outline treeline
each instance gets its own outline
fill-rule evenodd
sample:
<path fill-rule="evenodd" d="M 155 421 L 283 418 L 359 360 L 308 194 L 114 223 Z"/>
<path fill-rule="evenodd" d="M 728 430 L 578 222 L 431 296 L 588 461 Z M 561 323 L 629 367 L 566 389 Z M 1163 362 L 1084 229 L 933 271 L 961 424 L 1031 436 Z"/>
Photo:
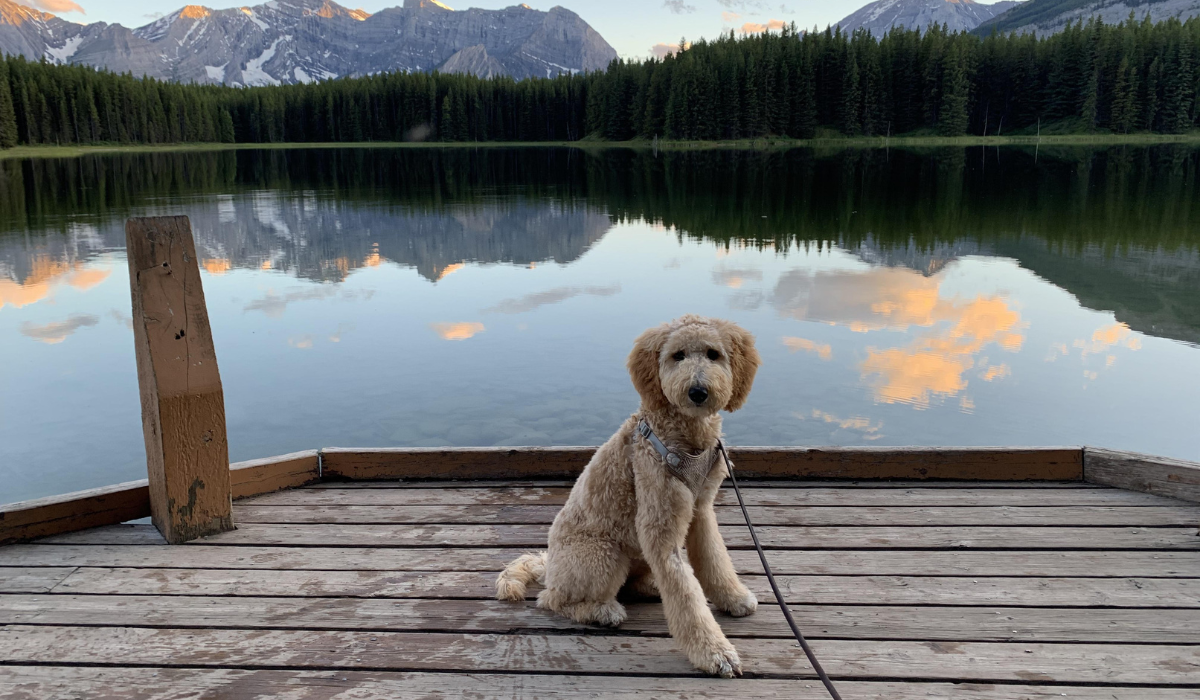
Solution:
<path fill-rule="evenodd" d="M 615 61 L 601 73 L 519 81 L 448 74 L 398 73 L 309 84 L 242 89 L 180 84 L 10 57 L 0 61 L 0 147 L 28 144 L 223 142 L 496 141 L 572 141 L 590 136 L 613 140 L 648 138 L 719 140 L 771 137 L 813 138 L 821 129 L 848 135 L 933 133 L 945 135 L 1026 133 L 1050 124 L 1058 131 L 1182 133 L 1200 124 L 1200 20 L 1137 21 L 1132 17 L 1118 25 L 1082 21 L 1051 37 L 994 35 L 984 38 L 934 27 L 924 33 L 896 28 L 878 39 L 864 31 L 784 32 L 702 41 L 661 60 Z"/>

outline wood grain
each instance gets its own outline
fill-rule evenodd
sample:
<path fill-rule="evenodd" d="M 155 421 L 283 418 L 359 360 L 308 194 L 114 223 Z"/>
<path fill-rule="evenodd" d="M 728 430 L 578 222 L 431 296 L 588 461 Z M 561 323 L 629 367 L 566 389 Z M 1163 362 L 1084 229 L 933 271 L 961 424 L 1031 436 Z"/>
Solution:
<path fill-rule="evenodd" d="M 4 563 L 13 566 L 68 566 L 140 568 L 308 570 L 397 571 L 471 571 L 498 572 L 516 555 L 510 548 L 397 548 L 377 549 L 332 547 L 220 546 L 193 543 L 185 548 L 132 545 L 17 545 L 3 549 Z M 774 550 L 769 561 L 777 574 L 937 576 L 1133 577 L 1200 578 L 1200 553 L 1181 551 L 927 551 L 830 549 L 812 551 Z M 735 550 L 729 553 L 736 569 L 743 574 L 763 573 L 754 550 Z"/>
<path fill-rule="evenodd" d="M 653 698 L 664 700 L 743 700 L 748 697 L 766 700 L 828 700 L 822 684 L 785 679 L 744 678 L 732 683 L 718 679 L 526 674 L 476 674 L 448 676 L 444 673 L 214 669 L 67 667 L 61 666 L 8 666 L 0 677 L 0 695 L 11 700 L 64 700 L 101 695 L 116 700 L 179 700 L 182 696 L 244 700 L 283 696 L 292 700 L 329 700 L 334 697 L 358 700 L 393 700 L 406 697 L 441 698 L 449 695 L 474 698 L 593 700 L 600 697 L 622 700 Z M 837 685 L 844 697 L 865 700 L 1065 700 L 1145 700 L 1147 689 L 1109 686 L 1056 686 L 886 681 L 843 681 Z M 1195 690 L 1183 688 L 1155 688 L 1155 700 L 1195 700 Z"/>
<path fill-rule="evenodd" d="M 173 544 L 232 529 L 230 476 L 223 393 L 190 223 L 186 216 L 130 218 L 125 226 L 131 289 L 134 335 L 148 471 L 151 518 L 164 537 Z"/>
<path fill-rule="evenodd" d="M 309 450 L 272 457 L 235 463 L 230 465 L 232 494 L 234 500 L 298 487 L 313 483 L 320 479 L 318 450 Z"/>
<path fill-rule="evenodd" d="M 870 448 L 740 447 L 729 450 L 739 477 L 862 479 L 952 479 L 1012 481 L 1043 480 L 1081 480 L 1083 476 L 1082 448 Z M 482 448 L 323 448 L 322 452 L 326 478 L 369 479 L 572 478 L 582 471 L 596 448 L 590 447 L 521 448 L 506 449 Z"/>
<path fill-rule="evenodd" d="M 503 635 L 329 631 L 113 628 L 60 627 L 11 625 L 0 629 L 0 661 L 21 663 L 108 664 L 265 668 L 317 668 L 427 670 L 478 672 L 554 670 L 561 673 L 678 675 L 699 676 L 669 638 L 646 638 L 629 636 Z M 832 678 L 846 678 L 1089 683 L 1183 685 L 1200 684 L 1200 646 L 951 642 L 920 642 L 814 639 L 813 648 Z M 737 643 L 747 674 L 800 678 L 813 678 L 809 664 L 789 640 L 745 639 Z"/>
<path fill-rule="evenodd" d="M 1089 482 L 1160 495 L 1192 502 L 1200 502 L 1200 463 L 1132 453 L 1092 448 L 1086 448 L 1085 453 L 1085 478 Z"/>
<path fill-rule="evenodd" d="M 146 517 L 150 514 L 148 484 L 145 479 L 111 486 L 4 505 L 0 505 L 0 544 L 28 540 L 40 537 L 118 523 Z"/>
<path fill-rule="evenodd" d="M 1064 506 L 1051 508 L 1014 506 L 912 507 L 835 507 L 756 506 L 749 509 L 755 525 L 840 526 L 1017 526 L 1112 526 L 1135 527 L 1188 526 L 1200 523 L 1200 507 L 1122 506 Z M 236 506 L 234 512 L 238 523 L 481 524 L 550 524 L 562 507 L 555 505 L 451 505 L 429 506 L 354 506 L 342 505 L 264 506 L 249 504 Z M 738 507 L 716 506 L 718 523 L 729 525 L 745 525 L 744 515 Z"/>
<path fill-rule="evenodd" d="M 0 624 L 112 626 L 145 626 L 179 628 L 281 629 L 338 629 L 364 631 L 440 631 L 518 634 L 531 630 L 586 633 L 605 632 L 604 628 L 584 626 L 532 605 L 491 600 L 344 598 L 311 598 L 34 594 L 0 595 Z M 1200 611 L 1191 609 L 952 607 L 859 605 L 795 605 L 790 607 L 807 637 L 888 640 L 1004 641 L 1170 643 L 1193 644 Z M 751 617 L 733 618 L 718 613 L 718 622 L 729 637 L 793 638 L 778 607 L 765 604 Z M 629 617 L 619 628 L 621 633 L 668 636 L 661 603 L 630 603 L 626 606 Z"/>

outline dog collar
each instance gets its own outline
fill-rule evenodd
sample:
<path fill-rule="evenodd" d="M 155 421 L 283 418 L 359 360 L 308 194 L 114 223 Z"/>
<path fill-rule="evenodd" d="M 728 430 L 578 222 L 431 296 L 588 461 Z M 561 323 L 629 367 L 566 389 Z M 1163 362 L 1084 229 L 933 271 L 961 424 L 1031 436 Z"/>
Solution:
<path fill-rule="evenodd" d="M 665 444 L 655 435 L 647 421 L 643 417 L 637 425 L 637 430 L 640 435 L 648 441 L 664 461 L 668 465 L 673 468 L 678 468 L 683 462 L 682 457 L 676 452 L 667 448 Z"/>

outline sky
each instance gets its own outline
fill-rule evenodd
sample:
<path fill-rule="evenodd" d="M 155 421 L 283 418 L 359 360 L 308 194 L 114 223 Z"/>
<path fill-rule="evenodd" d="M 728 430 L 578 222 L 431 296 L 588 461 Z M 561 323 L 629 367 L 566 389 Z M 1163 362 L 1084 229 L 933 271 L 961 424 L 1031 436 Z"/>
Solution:
<path fill-rule="evenodd" d="M 863 0 L 525 0 L 526 4 L 542 11 L 560 4 L 577 13 L 605 38 L 625 58 L 648 57 L 657 45 L 659 54 L 670 45 L 677 45 L 681 37 L 690 41 L 703 37 L 713 37 L 730 30 L 761 31 L 794 22 L 801 27 L 824 26 L 838 21 L 868 2 Z M 195 0 L 15 0 L 59 15 L 68 20 L 83 23 L 101 21 L 135 27 L 145 24 L 190 2 L 214 8 L 261 4 L 261 0 L 203 2 Z M 339 4 L 372 12 L 402 4 L 403 0 L 342 0 Z M 519 0 L 472 0 L 462 4 L 450 0 L 446 3 L 457 10 L 472 7 L 495 9 L 518 4 Z"/>

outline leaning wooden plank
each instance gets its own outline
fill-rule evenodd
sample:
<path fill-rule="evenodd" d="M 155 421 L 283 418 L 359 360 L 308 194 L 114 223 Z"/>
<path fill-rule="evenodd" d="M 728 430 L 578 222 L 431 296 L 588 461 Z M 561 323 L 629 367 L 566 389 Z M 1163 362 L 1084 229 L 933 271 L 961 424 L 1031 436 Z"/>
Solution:
<path fill-rule="evenodd" d="M 75 531 L 147 517 L 150 513 L 147 479 L 40 499 L 0 505 L 0 544 Z"/>
<path fill-rule="evenodd" d="M 1085 448 L 1085 478 L 1089 482 L 1161 495 L 1193 502 L 1200 502 L 1200 463 L 1132 453 L 1092 448 Z"/>
<path fill-rule="evenodd" d="M 984 525 L 1161 527 L 1200 524 L 1200 506 L 1081 506 L 1035 507 L 1012 506 L 914 507 L 901 506 L 837 507 L 756 506 L 751 510 L 755 525 L 853 526 L 881 525 L 904 526 L 971 526 Z M 235 517 L 238 523 L 457 524 L 549 524 L 559 512 L 561 505 L 346 506 L 340 505 L 266 506 L 247 504 L 234 507 Z M 734 525 L 744 524 L 744 515 L 738 507 L 716 506 L 718 523 Z"/>
<path fill-rule="evenodd" d="M 642 638 L 629 636 L 497 635 L 327 631 L 42 627 L 13 625 L 0 629 L 0 661 L 12 663 L 109 664 L 262 668 L 317 668 L 427 670 L 482 672 L 543 672 L 551 669 L 559 673 L 674 675 L 699 676 L 669 638 Z M 1200 684 L 1200 646 L 947 642 L 876 642 L 864 640 L 814 640 L 813 648 L 831 676 L 838 678 L 941 680 L 1180 685 Z M 787 640 L 744 639 L 737 643 L 746 670 L 751 675 L 809 678 L 814 676 L 806 658 Z"/>
<path fill-rule="evenodd" d="M 829 697 L 821 684 L 787 679 L 745 678 L 732 682 L 704 678 L 598 677 L 577 675 L 465 674 L 341 671 L 337 672 L 224 669 L 120 668 L 51 666 L 8 666 L 0 676 L 0 695 L 11 700 L 62 700 L 99 695 L 120 700 L 177 700 L 182 697 L 225 698 L 229 700 L 246 700 L 279 696 L 301 700 L 340 698 L 359 700 L 393 700 L 406 697 L 501 697 L 516 700 L 593 700 L 597 698 L 687 700 L 701 697 L 716 700 L 743 700 L 748 697 L 766 700 L 825 700 Z M 1094 700 L 1100 696 L 1109 700 L 1145 700 L 1147 688 L 1009 685 L 888 681 L 844 681 L 837 685 L 844 697 L 865 700 Z M 1155 700 L 1195 700 L 1195 689 L 1157 688 L 1152 690 Z"/>
<path fill-rule="evenodd" d="M 230 547 L 193 544 L 185 549 L 134 545 L 53 545 L 13 545 L 0 551 L 5 563 L 14 566 L 68 566 L 141 568 L 392 571 L 472 571 L 497 572 L 514 557 L 514 550 L 506 548 L 391 548 L 377 549 L 330 547 Z M 872 550 L 822 550 L 810 551 L 776 550 L 769 561 L 778 574 L 935 576 L 1128 577 L 1200 578 L 1200 555 L 1194 552 L 1147 551 L 923 551 L 916 555 L 908 551 Z M 729 555 L 740 574 L 763 573 L 755 551 L 734 550 Z"/>
<path fill-rule="evenodd" d="M 76 569 L 72 567 L 25 567 L 0 565 L 0 593 L 42 593 L 49 592 L 64 580 Z M 1 557 L 0 564 L 8 564 Z"/>
<path fill-rule="evenodd" d="M 190 223 L 186 216 L 132 218 L 126 222 L 126 245 L 131 288 L 133 324 L 149 482 L 151 519 L 169 543 L 177 543 L 232 529 L 230 474 L 223 393 Z"/>
<path fill-rule="evenodd" d="M 105 595 L 13 595 L 0 595 L 0 624 L 262 629 L 331 629 L 389 631 L 452 631 L 512 634 L 527 630 L 597 632 L 605 629 L 582 625 L 534 606 L 533 602 L 515 603 L 491 600 L 340 598 L 316 598 Z M 894 640 L 950 640 L 1163 643 L 1194 643 L 1200 610 L 1181 609 L 954 607 L 859 605 L 796 605 L 791 608 L 807 637 Z M 777 607 L 765 604 L 752 616 L 739 619 L 717 614 L 720 626 L 729 636 L 791 638 L 791 632 Z M 628 603 L 628 618 L 618 630 L 622 633 L 668 636 L 661 603 Z"/>
<path fill-rule="evenodd" d="M 1065 489 L 964 488 L 950 489 L 917 487 L 904 489 L 747 487 L 742 485 L 742 494 L 749 506 L 862 507 L 866 506 L 913 507 L 1019 506 L 1024 507 L 1091 506 L 1178 506 L 1183 504 L 1175 499 L 1111 488 Z M 537 487 L 425 488 L 310 488 L 286 490 L 260 496 L 244 501 L 242 505 L 353 506 L 516 505 L 563 505 L 571 491 L 569 487 Z M 725 488 L 717 493 L 716 504 L 736 506 L 738 502 L 731 488 Z"/>
<path fill-rule="evenodd" d="M 289 489 L 316 482 L 320 479 L 319 456 L 317 450 L 309 450 L 272 457 L 235 463 L 230 465 L 231 476 L 232 498 L 237 499 Z"/>
<path fill-rule="evenodd" d="M 857 576 L 779 575 L 777 581 L 788 603 L 813 604 L 853 604 L 995 606 L 1200 608 L 1200 579 L 1109 578 L 949 577 L 861 575 Z M 78 568 L 68 576 L 59 576 L 51 585 L 55 593 L 167 595 L 431 598 L 490 599 L 495 595 L 495 572 L 465 572 L 278 571 L 259 569 L 198 569 Z M 47 571 L 36 569 L 0 569 L 0 592 L 29 592 L 30 571 Z M 742 581 L 763 601 L 774 600 L 764 576 L 743 576 Z"/>
<path fill-rule="evenodd" d="M 730 450 L 738 474 L 751 478 L 921 479 L 1052 480 L 1082 480 L 1082 450 L 1078 448 L 838 448 L 815 448 L 741 447 Z M 565 447 L 557 448 L 327 448 L 322 451 L 326 478 L 367 479 L 561 478 L 577 476 L 595 451 L 593 447 Z"/>
<path fill-rule="evenodd" d="M 1127 528 L 1094 527 L 811 527 L 765 526 L 756 528 L 764 547 L 788 549 L 838 549 L 855 548 L 878 549 L 1135 549 L 1200 550 L 1196 527 Z M 235 530 L 203 539 L 205 544 L 248 545 L 320 546 L 335 542 L 344 546 L 390 547 L 403 546 L 499 546 L 519 548 L 545 547 L 549 525 L 362 525 L 340 524 L 268 524 L 246 523 Z M 724 525 L 720 531 L 728 547 L 741 549 L 753 546 L 745 526 Z M 89 532 L 92 542 L 120 544 L 126 540 L 121 531 L 108 528 L 119 536 L 107 542 L 98 530 Z"/>

